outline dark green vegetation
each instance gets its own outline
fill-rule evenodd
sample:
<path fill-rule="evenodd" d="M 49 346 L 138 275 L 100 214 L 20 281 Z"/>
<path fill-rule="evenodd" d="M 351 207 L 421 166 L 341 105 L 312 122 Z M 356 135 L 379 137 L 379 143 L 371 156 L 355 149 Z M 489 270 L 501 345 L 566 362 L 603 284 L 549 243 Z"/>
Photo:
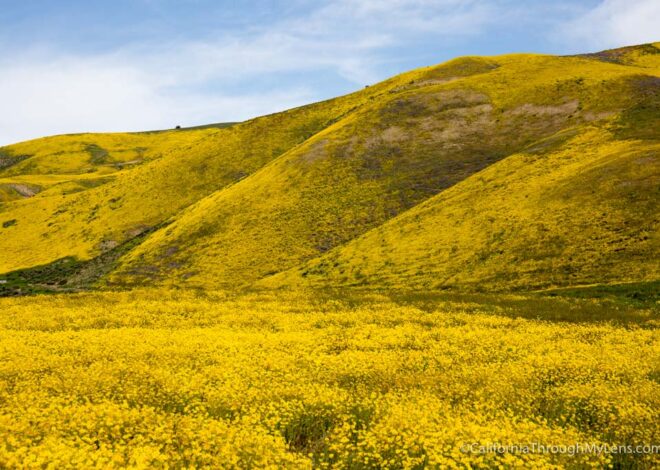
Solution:
<path fill-rule="evenodd" d="M 0 148 L 0 170 L 3 170 L 12 166 L 29 157 L 29 155 L 15 155 L 9 150 L 5 148 Z"/>
<path fill-rule="evenodd" d="M 91 155 L 90 161 L 94 164 L 100 164 L 107 163 L 109 155 L 108 151 L 102 148 L 95 144 L 87 144 L 86 151 Z"/>
<path fill-rule="evenodd" d="M 658 54 L 657 44 L 644 44 L 642 45 L 630 46 L 607 50 L 599 52 L 578 55 L 578 57 L 592 58 L 600 61 L 604 61 L 622 65 L 629 65 L 635 63 L 635 58 L 642 56 L 654 56 Z"/>
<path fill-rule="evenodd" d="M 630 85 L 633 92 L 637 99 L 633 105 L 622 112 L 619 118 L 615 122 L 614 132 L 618 138 L 627 139 L 658 139 L 657 131 L 660 127 L 660 77 L 647 77 L 640 77 L 632 81 Z"/>
<path fill-rule="evenodd" d="M 555 289 L 542 292 L 540 294 L 554 297 L 577 298 L 587 298 L 602 299 L 610 302 L 637 307 L 645 307 L 650 308 L 656 305 L 660 302 L 660 281 L 651 281 L 653 282 L 639 283 L 635 282 L 626 284 L 603 285 L 587 286 L 573 288 Z"/>
<path fill-rule="evenodd" d="M 337 308 L 351 309 L 372 304 L 380 299 L 386 298 L 395 305 L 410 306 L 429 313 L 458 305 L 465 312 L 496 314 L 506 317 L 584 324 L 603 322 L 621 325 L 636 325 L 641 327 L 656 328 L 660 317 L 657 310 L 660 288 L 658 281 L 652 282 L 621 285 L 595 286 L 572 289 L 562 289 L 514 294 L 494 294 L 465 292 L 441 291 L 386 290 L 351 288 L 315 288 L 310 295 L 318 311 L 326 311 L 329 305 L 333 305 Z"/>
<path fill-rule="evenodd" d="M 15 271 L 0 275 L 0 297 L 7 297 L 34 294 L 42 294 L 66 292 L 77 292 L 96 288 L 101 278 L 116 268 L 118 259 L 142 242 L 147 236 L 159 227 L 152 227 L 143 231 L 124 243 L 113 247 L 96 257 L 88 260 L 79 260 L 74 257 L 68 257 L 60 259 L 48 264 Z M 3 223 L 3 227 L 10 227 L 16 221 L 8 221 Z"/>

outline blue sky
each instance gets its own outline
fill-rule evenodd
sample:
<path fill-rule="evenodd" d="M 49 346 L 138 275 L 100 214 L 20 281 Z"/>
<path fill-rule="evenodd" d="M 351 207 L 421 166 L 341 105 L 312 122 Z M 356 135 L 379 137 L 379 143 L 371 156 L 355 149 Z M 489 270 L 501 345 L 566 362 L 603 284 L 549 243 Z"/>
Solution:
<path fill-rule="evenodd" d="M 412 68 L 439 63 L 460 55 L 490 55 L 514 52 L 569 54 L 660 40 L 660 0 L 322 0 L 254 1 L 188 0 L 0 0 L 0 145 L 51 134 L 93 131 L 146 130 L 244 119 L 343 94 Z"/>

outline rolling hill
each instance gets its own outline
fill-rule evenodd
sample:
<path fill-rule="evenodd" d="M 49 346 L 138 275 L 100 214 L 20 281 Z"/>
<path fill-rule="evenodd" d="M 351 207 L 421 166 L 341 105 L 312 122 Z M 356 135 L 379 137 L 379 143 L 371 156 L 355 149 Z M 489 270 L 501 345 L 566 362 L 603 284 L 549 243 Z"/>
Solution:
<path fill-rule="evenodd" d="M 493 57 L 466 57 L 409 72 L 346 96 L 243 122 L 141 133 L 83 134 L 50 137 L 0 148 L 0 458 L 0 468 L 262 468 L 341 469 L 506 468 L 660 468 L 660 457 L 653 445 L 660 441 L 660 248 L 658 230 L 660 191 L 660 43 L 568 57 L 522 54 Z"/>
<path fill-rule="evenodd" d="M 219 189 L 237 182 L 329 125 L 368 99 L 397 85 L 391 81 L 355 94 L 222 128 L 214 127 L 151 133 L 74 135 L 40 139 L 0 149 L 0 194 L 4 195 L 0 211 L 0 221 L 4 227 L 0 232 L 0 241 L 5 254 L 0 260 L 0 273 L 54 262 L 65 257 L 89 260 L 165 222 L 179 211 Z M 17 194 L 15 188 L 26 181 L 42 193 L 34 197 Z"/>
<path fill-rule="evenodd" d="M 61 136 L 0 148 L 0 243 L 7 255 L 0 258 L 0 272 L 29 284 L 31 277 L 64 287 L 94 283 L 99 286 L 123 287 L 150 284 L 198 287 L 325 285 L 483 290 L 535 289 L 589 284 L 655 281 L 658 277 L 658 172 L 660 97 L 660 43 L 576 56 L 516 55 L 459 58 L 440 65 L 412 71 L 347 96 L 221 128 L 207 128 L 136 134 Z"/>
<path fill-rule="evenodd" d="M 603 283 L 608 284 L 657 280 L 660 271 L 658 229 L 659 142 L 616 141 L 608 130 L 594 126 L 555 137 L 567 140 L 551 151 L 542 143 L 497 163 L 359 238 L 296 270 L 267 281 L 271 283 L 299 283 L 426 289 L 460 289 L 494 291 L 550 288 Z M 552 139 L 547 145 L 557 144 Z"/>

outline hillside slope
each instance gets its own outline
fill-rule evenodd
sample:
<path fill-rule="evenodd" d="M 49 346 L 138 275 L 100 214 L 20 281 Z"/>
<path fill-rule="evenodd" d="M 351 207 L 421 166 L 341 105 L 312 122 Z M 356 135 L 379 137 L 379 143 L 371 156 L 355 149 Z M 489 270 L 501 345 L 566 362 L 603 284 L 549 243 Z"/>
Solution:
<path fill-rule="evenodd" d="M 66 256 L 83 260 L 92 258 L 165 222 L 182 209 L 219 189 L 239 181 L 377 95 L 399 85 L 395 79 L 376 86 L 343 97 L 259 118 L 226 128 L 207 128 L 136 134 L 91 134 L 45 138 L 0 149 L 0 242 L 4 256 L 0 257 L 0 273 L 51 263 Z"/>
<path fill-rule="evenodd" d="M 607 119 L 559 132 L 488 168 L 353 241 L 299 267 L 263 280 L 261 286 L 278 287 L 296 285 L 343 285 L 391 288 L 494 290 L 531 289 L 654 281 L 660 280 L 660 211 L 660 57 L 657 43 L 585 55 L 589 59 L 639 66 L 645 73 L 630 80 L 630 104 L 620 112 Z"/>
<path fill-rule="evenodd" d="M 263 285 L 274 286 L 308 284 L 364 286 L 386 288 L 496 290 L 533 289 L 603 283 L 620 283 L 658 280 L 660 270 L 660 251 L 658 205 L 658 188 L 660 184 L 660 141 L 618 140 L 612 128 L 587 127 L 576 135 L 564 133 L 555 137 L 566 141 L 557 148 L 536 146 L 496 164 L 356 240 L 300 268 L 266 280 Z"/>
<path fill-rule="evenodd" d="M 521 54 L 495 57 L 466 57 L 415 70 L 349 95 L 232 125 L 129 134 L 86 134 L 51 137 L 0 148 L 0 274 L 21 286 L 36 282 L 78 288 L 105 276 L 102 284 L 128 286 L 152 284 L 216 287 L 259 285 L 323 284 L 506 289 L 657 279 L 657 170 L 659 111 L 660 43 L 568 57 Z"/>
<path fill-rule="evenodd" d="M 606 139 L 597 131 L 586 131 L 593 125 L 604 127 L 624 113 L 642 113 L 649 91 L 657 91 L 655 60 L 657 48 L 652 46 L 641 53 L 636 49 L 627 52 L 628 64 L 596 58 L 516 55 L 487 58 L 464 58 L 410 73 L 409 80 L 296 147 L 238 184 L 221 190 L 187 209 L 169 226 L 156 232 L 123 259 L 120 268 L 110 279 L 111 283 L 129 284 L 150 282 L 225 287 L 248 284 L 297 265 L 344 244 L 503 159 L 532 147 L 553 147 L 579 134 L 588 148 Z M 319 282 L 356 282 L 342 276 L 318 277 Z M 462 256 L 470 257 L 478 246 L 466 242 Z M 385 252 L 374 252 L 378 267 L 388 259 Z M 405 248 L 395 262 L 405 269 L 407 257 Z M 432 238 L 431 244 L 453 243 L 452 239 Z M 538 162 L 547 162 L 546 152 L 541 152 Z M 416 232 L 409 232 L 406 239 L 417 240 Z M 404 243 L 393 236 L 392 246 Z M 634 151 L 623 146 L 618 151 Z M 594 218 L 590 209 L 586 220 Z M 359 250 L 352 252 L 351 263 Z M 539 180 L 528 184 L 546 184 Z M 539 204 L 539 216 L 545 210 Z M 649 215 L 649 207 L 640 210 Z"/>

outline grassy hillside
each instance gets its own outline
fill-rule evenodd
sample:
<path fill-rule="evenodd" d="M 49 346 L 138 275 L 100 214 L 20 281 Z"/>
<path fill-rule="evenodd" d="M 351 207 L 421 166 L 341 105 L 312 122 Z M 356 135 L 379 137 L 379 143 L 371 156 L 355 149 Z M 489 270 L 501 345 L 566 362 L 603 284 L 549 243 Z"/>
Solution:
<path fill-rule="evenodd" d="M 360 285 L 376 287 L 458 288 L 501 290 L 654 280 L 660 271 L 659 253 L 658 188 L 660 181 L 660 142 L 614 139 L 613 130 L 589 126 L 575 134 L 566 132 L 494 165 L 356 240 L 299 269 L 270 280 L 271 284 L 300 282 Z"/>
<path fill-rule="evenodd" d="M 173 139 L 174 134 L 164 135 L 160 138 L 151 135 L 127 134 L 113 134 L 101 135 L 81 134 L 51 137 L 21 143 L 0 149 L 0 203 L 33 197 L 39 193 L 42 197 L 53 193 L 64 194 L 78 191 L 109 182 L 118 172 L 141 164 L 158 157 L 157 147 L 177 146 L 181 143 Z"/>
<path fill-rule="evenodd" d="M 182 209 L 219 189 L 237 182 L 376 96 L 399 84 L 396 80 L 392 80 L 351 95 L 256 119 L 226 128 L 211 127 L 198 129 L 130 134 L 102 134 L 67 136 L 41 139 L 0 149 L 2 168 L 0 178 L 0 242 L 6 255 L 0 258 L 0 273 L 49 263 L 70 256 L 83 260 L 96 256 L 165 221 Z"/>
<path fill-rule="evenodd" d="M 347 96 L 232 125 L 128 134 L 78 134 L 40 139 L 0 149 L 0 242 L 6 256 L 0 257 L 0 268 L 10 293 L 43 288 L 80 288 L 104 276 L 102 284 L 127 286 L 145 283 L 233 288 L 247 285 L 336 284 L 412 287 L 539 288 L 609 282 L 643 281 L 656 278 L 657 226 L 654 205 L 657 195 L 658 88 L 660 68 L 657 44 L 577 56 L 512 55 L 486 58 L 466 57 L 409 72 Z"/>
<path fill-rule="evenodd" d="M 295 266 L 342 245 L 397 216 L 418 218 L 405 212 L 433 196 L 452 214 L 451 225 L 466 223 L 480 236 L 473 242 L 460 226 L 453 232 L 446 221 L 429 224 L 428 233 L 412 228 L 399 239 L 396 227 L 385 245 L 377 235 L 327 256 L 298 272 L 319 282 L 358 284 L 383 281 L 368 273 L 389 273 L 384 267 L 393 265 L 392 284 L 429 286 L 480 283 L 489 272 L 501 265 L 499 259 L 517 263 L 530 257 L 530 266 L 521 267 L 529 275 L 507 281 L 508 285 L 552 285 L 552 279 L 534 279 L 534 271 L 543 272 L 549 267 L 536 259 L 544 259 L 552 265 L 558 252 L 576 259 L 568 266 L 557 258 L 558 277 L 581 282 L 598 278 L 600 268 L 578 275 L 589 258 L 568 234 L 577 227 L 567 224 L 564 232 L 556 233 L 560 218 L 543 221 L 547 201 L 561 207 L 565 193 L 558 187 L 552 197 L 536 191 L 554 185 L 559 174 L 577 191 L 582 183 L 601 184 L 599 171 L 572 181 L 575 171 L 588 171 L 596 160 L 621 177 L 621 186 L 605 187 L 578 216 L 572 210 L 577 224 L 587 224 L 586 236 L 605 237 L 592 245 L 611 263 L 626 260 L 616 278 L 650 277 L 655 266 L 647 256 L 653 252 L 652 242 L 644 238 L 638 245 L 629 240 L 611 242 L 611 233 L 649 238 L 655 226 L 652 209 L 654 145 L 636 142 L 636 133 L 653 132 L 652 124 L 657 115 L 647 95 L 656 97 L 658 69 L 581 57 L 515 55 L 490 58 L 465 58 L 410 73 L 403 84 L 379 96 L 239 183 L 214 194 L 183 211 L 171 225 L 158 231 L 122 259 L 121 268 L 109 278 L 112 283 L 163 282 L 177 285 L 232 286 L 247 284 Z M 501 247 L 492 239 L 503 238 L 505 245 L 514 226 L 482 223 L 496 217 L 514 220 L 521 193 L 511 186 L 519 180 L 531 197 L 524 200 L 529 209 L 516 225 L 530 232 L 525 239 L 516 236 L 514 245 Z M 623 204 L 630 197 L 638 211 L 630 217 L 602 210 L 597 203 Z M 467 201 L 461 213 L 444 203 L 452 194 Z M 411 273 L 422 271 L 433 265 L 431 281 L 414 279 Z M 502 191 L 492 195 L 488 187 L 471 189 L 486 178 Z M 455 280 L 448 274 L 438 283 L 436 270 L 461 271 Z M 427 245 L 435 251 L 450 250 L 439 258 L 426 254 Z M 326 270 L 329 259 L 333 264 L 338 255 L 341 264 Z M 627 168 L 638 159 L 652 163 Z M 510 258 L 495 256 L 505 247 Z M 424 262 L 412 261 L 408 256 L 420 256 Z M 450 266 L 445 263 L 448 255 L 456 262 Z M 529 243 L 544 247 L 534 252 Z M 486 217 L 481 207 L 495 213 Z M 444 191 L 465 179 L 466 183 Z M 366 267 L 358 267 L 363 256 Z M 606 255 L 612 249 L 619 255 Z"/>

